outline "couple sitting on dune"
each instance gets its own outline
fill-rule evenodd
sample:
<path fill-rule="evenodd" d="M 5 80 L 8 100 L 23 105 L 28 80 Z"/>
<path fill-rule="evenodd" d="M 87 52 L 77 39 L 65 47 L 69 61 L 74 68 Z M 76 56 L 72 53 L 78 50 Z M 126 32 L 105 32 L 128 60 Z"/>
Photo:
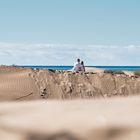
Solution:
<path fill-rule="evenodd" d="M 76 72 L 85 72 L 85 68 L 84 63 L 83 61 L 80 61 L 80 59 L 77 59 L 77 61 L 74 65 L 73 69 L 72 70 Z"/>

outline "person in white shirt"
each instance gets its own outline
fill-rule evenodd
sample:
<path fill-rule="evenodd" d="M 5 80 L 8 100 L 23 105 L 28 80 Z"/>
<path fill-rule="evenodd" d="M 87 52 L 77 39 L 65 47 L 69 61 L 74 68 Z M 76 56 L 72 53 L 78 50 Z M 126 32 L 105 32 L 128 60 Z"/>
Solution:
<path fill-rule="evenodd" d="M 74 66 L 72 70 L 76 72 L 78 72 L 82 70 L 82 66 L 80 62 L 80 59 L 78 57 L 76 64 L 75 62 Z"/>

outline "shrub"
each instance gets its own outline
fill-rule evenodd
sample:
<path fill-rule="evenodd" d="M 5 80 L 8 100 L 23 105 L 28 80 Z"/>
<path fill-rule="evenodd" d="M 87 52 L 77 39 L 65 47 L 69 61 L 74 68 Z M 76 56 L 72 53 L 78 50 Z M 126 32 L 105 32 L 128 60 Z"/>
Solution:
<path fill-rule="evenodd" d="M 140 77 L 140 71 L 136 71 L 134 72 L 135 76 Z"/>

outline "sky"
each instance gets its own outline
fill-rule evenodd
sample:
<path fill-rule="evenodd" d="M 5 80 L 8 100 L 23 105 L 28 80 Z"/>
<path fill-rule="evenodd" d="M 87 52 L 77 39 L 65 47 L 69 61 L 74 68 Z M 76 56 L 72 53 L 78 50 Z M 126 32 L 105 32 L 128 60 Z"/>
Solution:
<path fill-rule="evenodd" d="M 8 65 L 12 64 L 23 65 L 73 65 L 76 58 L 80 58 L 84 61 L 86 65 L 140 65 L 139 61 L 140 57 L 140 26 L 140 16 L 139 18 L 140 10 L 140 0 L 0 0 L 0 64 L 4 64 Z"/>

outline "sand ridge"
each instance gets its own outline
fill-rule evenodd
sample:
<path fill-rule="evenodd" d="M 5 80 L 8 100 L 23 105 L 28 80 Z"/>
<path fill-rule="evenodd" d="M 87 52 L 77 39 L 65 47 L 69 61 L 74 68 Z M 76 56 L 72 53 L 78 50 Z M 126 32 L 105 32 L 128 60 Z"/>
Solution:
<path fill-rule="evenodd" d="M 11 68 L 11 67 L 6 68 L 8 67 L 4 68 L 0 68 L 0 100 L 11 100 L 26 99 L 27 96 L 29 100 L 30 99 L 37 99 L 41 96 L 38 96 L 38 88 L 35 84 L 34 80 L 30 77 L 31 70 L 29 69 Z"/>
<path fill-rule="evenodd" d="M 117 96 L 121 96 L 138 95 L 140 92 L 140 78 L 138 77 L 131 76 L 124 73 L 125 74 L 118 74 L 104 73 L 103 70 L 94 69 L 88 68 L 91 70 L 84 73 L 78 73 L 66 71 L 56 71 L 44 69 L 29 69 L 10 67 L 0 67 L 0 100 L 2 101 L 6 101 L 23 100 L 46 99 L 62 99 L 60 100 L 69 99 L 91 99 L 111 97 Z"/>

